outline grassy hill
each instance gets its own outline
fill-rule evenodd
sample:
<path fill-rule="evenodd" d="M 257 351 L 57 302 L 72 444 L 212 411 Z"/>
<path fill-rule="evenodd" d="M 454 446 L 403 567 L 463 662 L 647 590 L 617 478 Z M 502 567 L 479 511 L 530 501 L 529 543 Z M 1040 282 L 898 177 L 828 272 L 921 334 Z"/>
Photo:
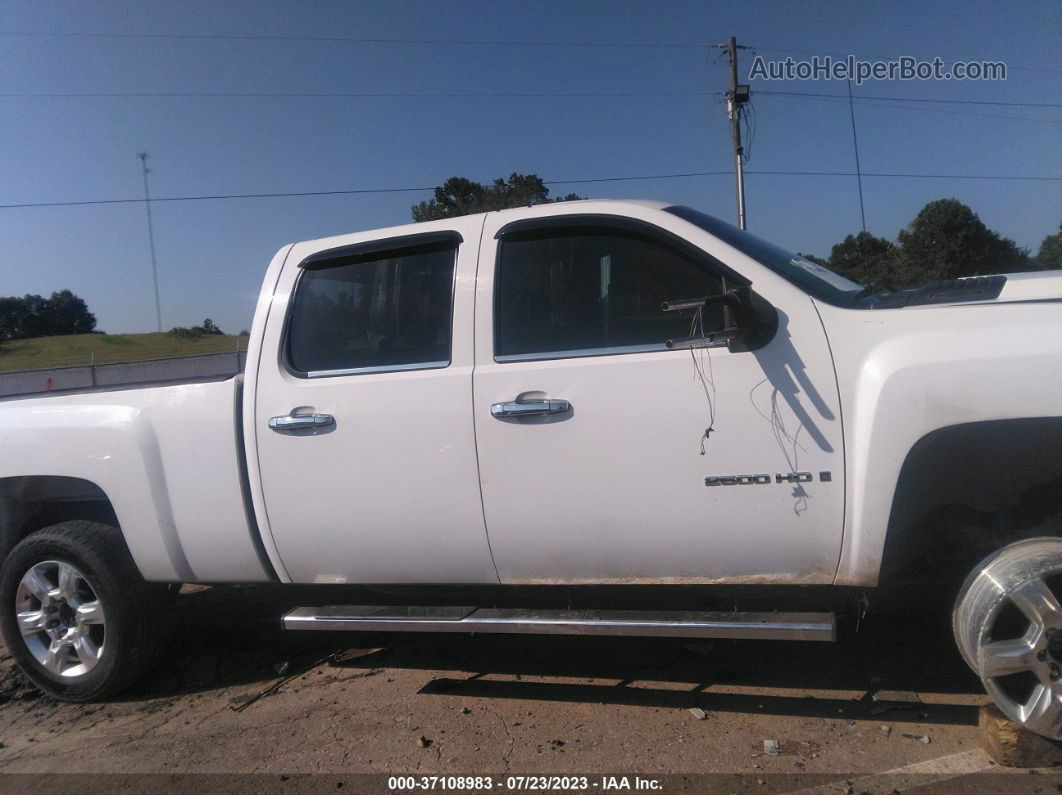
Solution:
<path fill-rule="evenodd" d="M 240 350 L 246 350 L 248 338 L 229 335 L 207 335 L 197 338 L 180 338 L 165 332 L 136 334 L 93 334 L 58 336 L 0 342 L 0 372 L 37 369 L 87 364 L 94 360 L 96 364 L 137 361 L 160 358 L 236 351 L 238 341 Z"/>

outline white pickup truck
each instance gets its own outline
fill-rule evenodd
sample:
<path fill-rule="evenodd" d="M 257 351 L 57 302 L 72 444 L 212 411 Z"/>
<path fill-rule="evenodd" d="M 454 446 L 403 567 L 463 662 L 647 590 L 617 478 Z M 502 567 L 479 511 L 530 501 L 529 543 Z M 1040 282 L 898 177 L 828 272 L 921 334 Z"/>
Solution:
<path fill-rule="evenodd" d="M 839 604 L 888 578 L 950 587 L 958 648 L 1006 714 L 1045 736 L 1062 736 L 1062 609 L 1057 598 L 1062 555 L 1062 278 L 1060 272 L 970 278 L 892 292 L 867 288 L 695 210 L 653 202 L 588 201 L 541 205 L 285 245 L 269 266 L 256 310 L 243 377 L 0 399 L 0 629 L 14 658 L 37 686 L 68 701 L 104 698 L 132 682 L 149 665 L 170 583 L 273 583 L 349 585 L 349 604 L 309 604 L 278 618 L 289 629 L 566 633 L 832 640 L 834 612 L 793 612 L 794 606 Z M 750 593 L 760 599 L 758 612 L 736 609 Z"/>

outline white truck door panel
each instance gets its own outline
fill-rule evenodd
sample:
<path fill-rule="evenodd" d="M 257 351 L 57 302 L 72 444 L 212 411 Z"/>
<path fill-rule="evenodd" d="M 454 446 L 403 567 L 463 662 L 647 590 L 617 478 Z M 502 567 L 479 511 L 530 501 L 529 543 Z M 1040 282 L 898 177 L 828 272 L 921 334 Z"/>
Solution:
<path fill-rule="evenodd" d="M 471 407 L 472 323 L 477 248 L 482 217 L 423 227 L 427 234 L 378 242 L 359 234 L 295 246 L 282 270 L 269 312 L 257 382 L 254 429 L 268 532 L 288 578 L 297 583 L 497 582 L 482 518 Z M 270 419 L 290 417 L 304 424 L 314 414 L 325 424 L 303 430 L 271 430 Z"/>
<path fill-rule="evenodd" d="M 484 228 L 478 283 L 474 411 L 486 523 L 500 579 L 512 583 L 591 583 L 830 582 L 835 572 L 842 535 L 844 472 L 837 388 L 824 331 L 811 299 L 779 279 L 758 281 L 766 269 L 727 255 L 729 248 L 715 241 L 715 256 L 743 276 L 779 310 L 779 329 L 769 344 L 755 352 L 668 350 L 661 344 L 675 333 L 675 319 L 657 311 L 661 300 L 686 298 L 712 291 L 714 274 L 693 295 L 675 291 L 694 289 L 697 278 L 669 259 L 673 237 L 632 244 L 643 232 L 615 231 L 598 215 L 564 231 L 543 230 L 495 239 L 505 220 L 490 215 Z M 553 400 L 571 405 L 554 404 L 555 413 L 525 418 L 492 415 L 493 404 Z M 687 230 L 657 210 L 653 222 Z M 810 473 L 811 482 L 788 482 L 793 473 Z M 725 478 L 718 486 L 706 486 L 707 477 Z"/>

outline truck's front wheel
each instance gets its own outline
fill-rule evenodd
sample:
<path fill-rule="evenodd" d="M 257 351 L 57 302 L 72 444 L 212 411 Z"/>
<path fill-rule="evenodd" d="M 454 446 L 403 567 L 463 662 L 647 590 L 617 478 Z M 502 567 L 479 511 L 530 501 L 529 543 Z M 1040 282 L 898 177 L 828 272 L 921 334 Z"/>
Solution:
<path fill-rule="evenodd" d="M 953 629 L 960 652 L 1004 714 L 1032 731 L 1055 740 L 1062 739 L 1062 538 L 1044 537 L 1014 542 L 986 558 L 971 572 L 959 593 L 953 613 Z"/>
<path fill-rule="evenodd" d="M 85 701 L 101 699 L 120 691 L 138 678 L 154 660 L 158 639 L 150 630 L 148 622 L 164 607 L 164 588 L 146 583 L 139 575 L 117 528 L 86 521 L 70 521 L 44 528 L 26 537 L 11 551 L 0 572 L 0 628 L 6 646 L 25 674 L 41 689 L 64 701 Z"/>

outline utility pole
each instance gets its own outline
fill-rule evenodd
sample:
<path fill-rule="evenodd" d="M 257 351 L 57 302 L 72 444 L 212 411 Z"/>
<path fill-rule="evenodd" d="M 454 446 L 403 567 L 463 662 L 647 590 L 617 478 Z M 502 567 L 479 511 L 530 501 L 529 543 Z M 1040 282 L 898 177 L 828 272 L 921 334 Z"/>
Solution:
<path fill-rule="evenodd" d="M 730 73 L 730 88 L 726 93 L 727 111 L 730 122 L 735 164 L 738 226 L 741 230 L 746 230 L 746 215 L 743 165 L 745 157 L 741 140 L 740 107 L 749 101 L 749 86 L 738 84 L 737 50 L 746 48 L 737 46 L 735 37 L 731 36 L 725 46 L 728 54 Z"/>
<path fill-rule="evenodd" d="M 866 233 L 865 211 L 864 206 L 860 164 L 855 120 L 854 113 L 854 103 L 850 77 L 847 82 L 851 124 L 855 157 L 856 172 L 861 216 L 862 231 Z"/>
<path fill-rule="evenodd" d="M 151 201 L 148 182 L 148 176 L 149 170 L 146 165 L 148 152 L 140 152 L 137 156 L 141 159 L 142 165 L 148 230 L 154 291 L 157 328 L 158 332 L 162 332 L 161 310 L 153 229 L 153 223 L 151 207 Z"/>

